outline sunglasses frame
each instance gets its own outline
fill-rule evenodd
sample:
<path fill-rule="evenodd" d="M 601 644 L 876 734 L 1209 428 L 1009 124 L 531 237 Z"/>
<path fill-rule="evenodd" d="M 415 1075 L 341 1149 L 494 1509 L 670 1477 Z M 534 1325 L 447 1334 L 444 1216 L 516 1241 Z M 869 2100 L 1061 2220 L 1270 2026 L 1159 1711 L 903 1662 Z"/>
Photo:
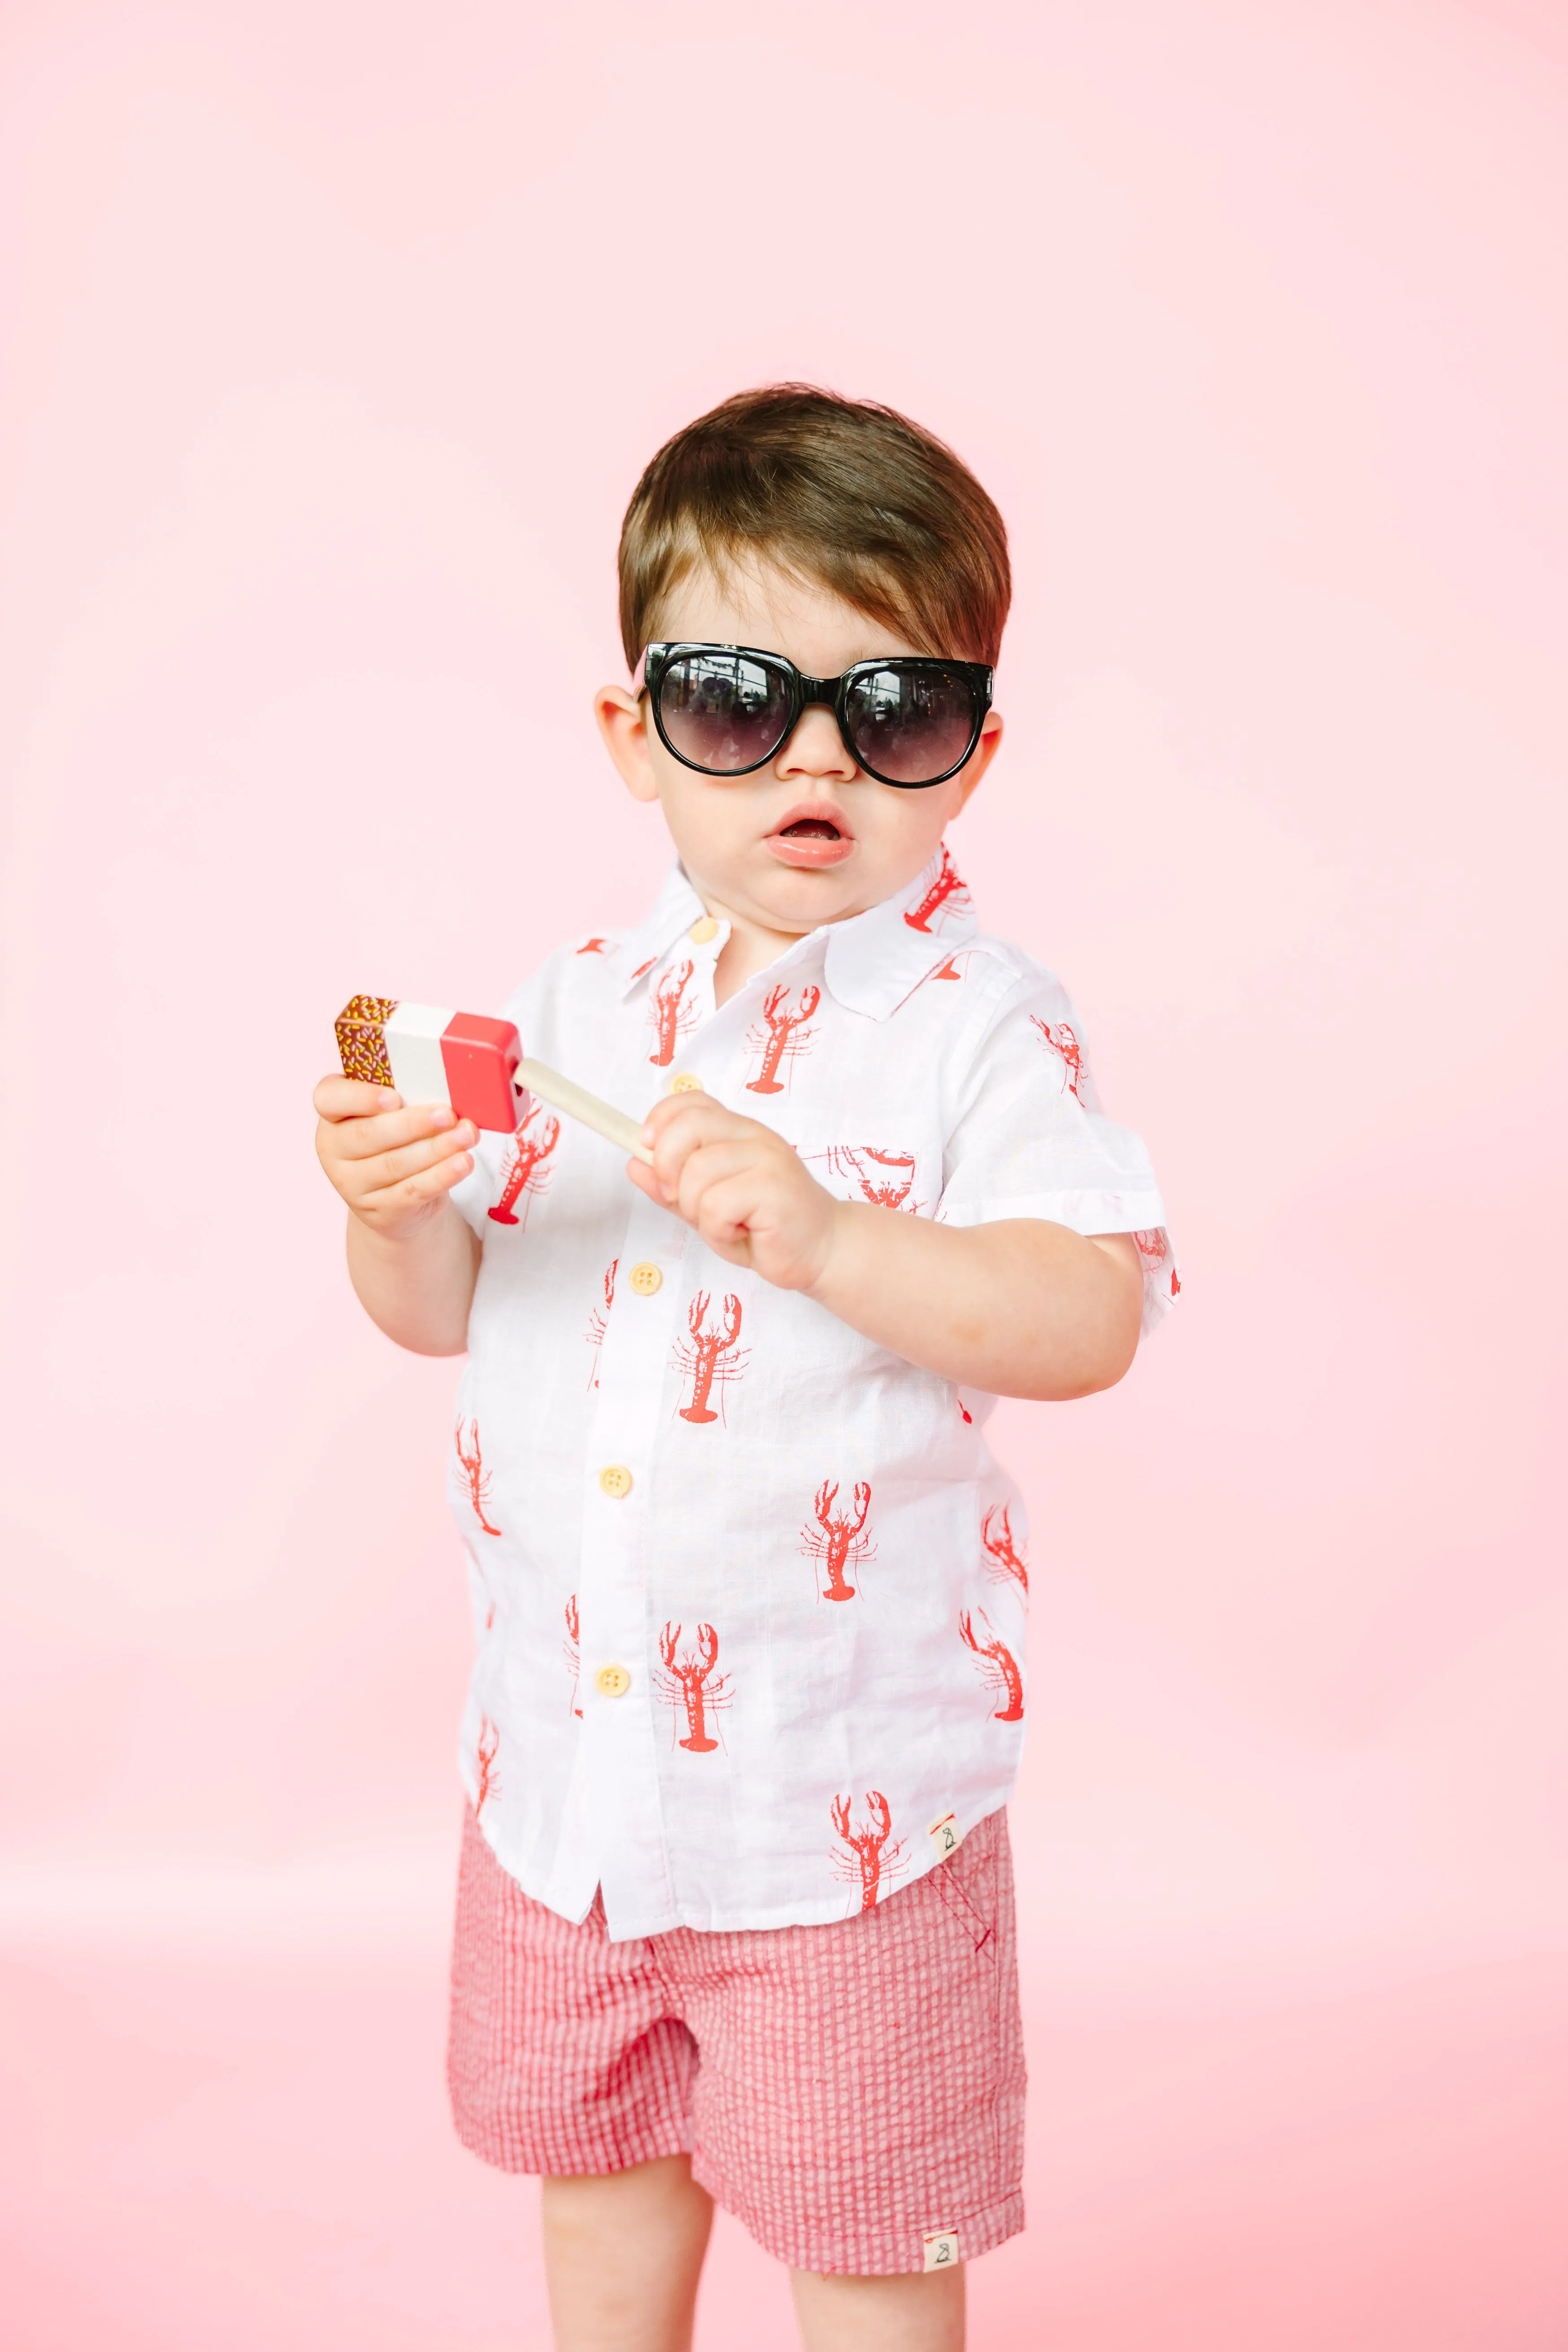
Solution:
<path fill-rule="evenodd" d="M 933 656 L 886 656 L 854 664 L 837 677 L 824 679 L 802 672 L 785 656 L 767 649 L 704 641 L 651 642 L 644 650 L 633 685 L 637 692 L 647 692 L 658 738 L 674 758 L 700 774 L 726 780 L 751 773 L 769 764 L 790 740 L 807 707 L 820 704 L 832 709 L 844 748 L 862 772 L 895 790 L 924 790 L 946 781 L 963 767 L 975 751 L 993 698 L 994 673 L 992 665 Z M 777 741 L 763 758 L 737 770 L 715 771 L 686 757 L 668 738 L 660 709 L 660 688 L 672 662 L 686 655 L 716 653 L 746 656 L 785 674 L 790 691 L 790 716 Z M 961 676 L 971 689 L 973 720 L 971 737 L 961 758 L 937 776 L 913 782 L 886 777 L 868 765 L 849 737 L 845 716 L 847 695 L 854 682 L 864 673 L 915 666 L 940 669 Z"/>

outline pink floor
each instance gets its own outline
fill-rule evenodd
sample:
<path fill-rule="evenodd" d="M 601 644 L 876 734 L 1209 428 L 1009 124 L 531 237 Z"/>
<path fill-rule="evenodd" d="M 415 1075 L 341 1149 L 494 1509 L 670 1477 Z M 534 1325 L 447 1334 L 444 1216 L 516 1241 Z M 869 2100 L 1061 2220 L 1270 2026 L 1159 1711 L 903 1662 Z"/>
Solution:
<path fill-rule="evenodd" d="M 1247 1984 L 1216 1953 L 1215 1990 L 1172 1993 L 1121 1965 L 1112 1989 L 1054 1964 L 1037 1915 L 1026 1915 L 1032 2088 L 1028 2233 L 973 2271 L 973 2345 L 1086 2352 L 1556 2352 L 1568 2341 L 1568 1975 L 1561 1951 L 1352 1969 L 1320 1982 Z M 533 2246 L 533 2187 L 491 2175 L 458 2147 L 447 2124 L 442 2081 L 444 1876 L 434 1852 L 354 1945 L 319 1915 L 269 1921 L 260 1956 L 242 1957 L 243 1927 L 219 1923 L 195 1958 L 161 1958 L 159 1922 L 143 1915 L 110 1939 L 100 1920 L 15 1928 L 4 1967 L 4 2345 L 19 2352 L 510 2352 L 550 2340 Z M 720 2221 L 698 2345 L 771 2352 L 795 2343 L 784 2276 L 731 2222 Z"/>

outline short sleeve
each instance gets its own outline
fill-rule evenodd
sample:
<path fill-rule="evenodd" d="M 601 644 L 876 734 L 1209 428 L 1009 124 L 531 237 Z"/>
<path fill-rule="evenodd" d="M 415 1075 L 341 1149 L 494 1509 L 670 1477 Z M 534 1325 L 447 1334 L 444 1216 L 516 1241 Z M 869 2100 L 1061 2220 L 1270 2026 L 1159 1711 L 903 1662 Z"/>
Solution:
<path fill-rule="evenodd" d="M 1049 1220 L 1083 1234 L 1127 1233 L 1137 1242 L 1144 1275 L 1144 1332 L 1154 1329 L 1179 1294 L 1180 1282 L 1163 1202 L 1146 1149 L 1139 1136 L 1105 1118 L 1099 1108 L 1077 1011 L 1058 983 L 1042 972 L 1011 989 L 973 1050 L 960 1091 L 957 1118 L 947 1137 L 938 1220 L 960 1227 L 1023 1217 Z"/>

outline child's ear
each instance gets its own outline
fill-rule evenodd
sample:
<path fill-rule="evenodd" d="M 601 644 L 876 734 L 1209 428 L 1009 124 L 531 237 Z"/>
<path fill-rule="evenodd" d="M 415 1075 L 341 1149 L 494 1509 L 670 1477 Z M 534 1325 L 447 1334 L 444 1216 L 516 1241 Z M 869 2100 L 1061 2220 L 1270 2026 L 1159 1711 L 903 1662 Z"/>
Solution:
<path fill-rule="evenodd" d="M 962 790 L 958 806 L 960 812 L 982 779 L 1001 744 L 1004 724 L 1001 715 L 993 709 L 985 717 L 979 742 L 958 779 Z"/>
<path fill-rule="evenodd" d="M 596 722 L 615 766 L 635 799 L 650 804 L 659 798 L 652 764 L 643 702 L 627 689 L 607 685 L 597 691 L 594 705 Z"/>

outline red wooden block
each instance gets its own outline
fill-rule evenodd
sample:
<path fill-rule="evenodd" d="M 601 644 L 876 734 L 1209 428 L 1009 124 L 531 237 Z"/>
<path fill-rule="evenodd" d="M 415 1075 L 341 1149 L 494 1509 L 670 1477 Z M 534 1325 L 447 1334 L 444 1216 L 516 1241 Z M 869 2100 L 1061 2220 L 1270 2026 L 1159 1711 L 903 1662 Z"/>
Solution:
<path fill-rule="evenodd" d="M 469 1118 L 479 1129 L 512 1133 L 525 1107 L 513 1083 L 523 1048 L 515 1024 L 484 1016 L 458 1012 L 447 1025 L 440 1037 L 440 1049 L 453 1110 L 460 1118 Z"/>

